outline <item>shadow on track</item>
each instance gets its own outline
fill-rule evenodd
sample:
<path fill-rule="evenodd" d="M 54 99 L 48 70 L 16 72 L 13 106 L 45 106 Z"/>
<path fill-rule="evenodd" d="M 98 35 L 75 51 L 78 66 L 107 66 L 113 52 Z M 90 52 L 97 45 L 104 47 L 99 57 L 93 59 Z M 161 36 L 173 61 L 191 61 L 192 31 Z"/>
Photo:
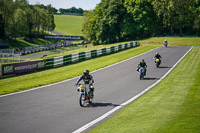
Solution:
<path fill-rule="evenodd" d="M 88 105 L 90 106 L 88 107 L 109 107 L 107 106 L 114 107 L 118 106 L 120 105 L 109 103 L 92 103 Z"/>
<path fill-rule="evenodd" d="M 161 78 L 154 78 L 146 77 L 142 80 L 159 80 Z"/>
<path fill-rule="evenodd" d="M 157 68 L 170 68 L 172 67 L 164 66 L 160 66 Z"/>

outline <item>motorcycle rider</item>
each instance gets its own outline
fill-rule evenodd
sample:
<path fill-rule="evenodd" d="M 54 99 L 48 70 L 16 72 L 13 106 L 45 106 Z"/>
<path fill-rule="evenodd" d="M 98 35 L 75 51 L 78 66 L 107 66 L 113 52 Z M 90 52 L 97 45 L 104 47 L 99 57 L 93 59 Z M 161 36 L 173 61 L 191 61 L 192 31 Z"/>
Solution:
<path fill-rule="evenodd" d="M 164 42 L 165 47 L 166 47 L 168 43 L 166 39 Z"/>
<path fill-rule="evenodd" d="M 161 59 L 162 59 L 161 55 L 158 53 L 156 53 L 154 57 L 154 61 L 156 62 L 156 59 L 159 59 L 161 64 Z"/>
<path fill-rule="evenodd" d="M 91 97 L 92 97 L 95 95 L 93 94 L 94 90 L 93 84 L 94 82 L 93 77 L 89 74 L 89 70 L 84 70 L 83 75 L 80 77 L 75 85 L 78 86 L 79 83 L 82 79 L 85 84 L 89 84 L 89 92 L 91 92 Z M 77 91 L 79 91 L 78 89 Z"/>
<path fill-rule="evenodd" d="M 146 70 L 147 66 L 146 63 L 143 58 L 142 61 L 138 64 L 137 69 L 138 72 L 141 66 L 142 67 L 143 67 L 145 71 L 144 72 L 144 76 L 146 76 L 146 74 L 147 68 Z"/>

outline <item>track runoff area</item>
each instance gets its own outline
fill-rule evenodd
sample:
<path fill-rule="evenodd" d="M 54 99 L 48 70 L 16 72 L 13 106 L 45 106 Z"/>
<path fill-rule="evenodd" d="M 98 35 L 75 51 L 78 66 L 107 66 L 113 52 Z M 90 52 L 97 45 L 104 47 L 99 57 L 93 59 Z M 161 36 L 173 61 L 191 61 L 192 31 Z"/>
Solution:
<path fill-rule="evenodd" d="M 120 109 L 144 94 L 156 85 L 171 72 L 184 57 L 191 51 L 192 47 L 182 46 L 178 47 L 160 47 L 150 51 L 104 68 L 91 72 L 91 74 L 95 80 L 95 95 L 93 103 L 89 106 L 84 108 L 80 107 L 78 102 L 79 98 L 79 93 L 76 92 L 76 88 L 74 85 L 78 78 L 78 77 L 58 83 L 36 88 L 26 91 L 12 94 L 0 97 L 1 114 L 0 118 L 3 117 L 1 120 L 0 128 L 2 132 L 19 132 L 23 133 L 28 132 L 48 133 L 59 132 L 72 132 L 76 133 L 83 132 L 87 132 L 112 115 Z M 140 80 L 138 72 L 136 70 L 137 64 L 144 58 L 148 66 L 147 70 L 147 74 L 144 80 Z M 162 61 L 160 68 L 156 68 L 153 58 L 158 51 L 162 57 Z"/>

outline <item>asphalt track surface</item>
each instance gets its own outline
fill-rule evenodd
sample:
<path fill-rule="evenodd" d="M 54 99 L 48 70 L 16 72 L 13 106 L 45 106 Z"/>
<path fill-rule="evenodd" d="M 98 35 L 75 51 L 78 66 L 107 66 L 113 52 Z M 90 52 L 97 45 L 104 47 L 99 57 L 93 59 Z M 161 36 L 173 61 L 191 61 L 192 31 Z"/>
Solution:
<path fill-rule="evenodd" d="M 167 47 L 169 48 L 160 47 L 151 51 L 131 59 L 106 68 L 91 73 L 95 80 L 95 97 L 93 102 L 90 106 L 86 107 L 79 107 L 79 94 L 76 90 L 76 88 L 74 85 L 78 77 L 67 81 L 37 89 L 23 93 L 0 97 L 0 132 L 3 133 L 70 133 L 76 130 L 90 122 L 94 120 L 116 107 L 130 99 L 161 78 L 191 47 L 183 46 L 184 47 L 178 46 L 180 47 Z M 144 80 L 139 80 L 139 75 L 136 70 L 137 65 L 141 59 L 145 59 L 147 63 L 148 67 L 147 71 L 147 75 Z M 154 63 L 153 58 L 156 52 L 159 52 L 163 58 L 160 68 L 156 68 Z M 96 124 L 90 127 L 83 132 L 87 132 L 96 126 L 103 121 L 101 121 Z M 112 116 L 109 116 L 107 119 Z"/>

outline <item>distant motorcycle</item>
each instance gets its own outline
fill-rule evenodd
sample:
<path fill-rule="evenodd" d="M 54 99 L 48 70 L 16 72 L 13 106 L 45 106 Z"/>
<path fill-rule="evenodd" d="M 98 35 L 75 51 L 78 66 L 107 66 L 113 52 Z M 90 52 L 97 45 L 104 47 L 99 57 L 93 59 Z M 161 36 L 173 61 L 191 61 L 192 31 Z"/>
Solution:
<path fill-rule="evenodd" d="M 143 79 L 144 79 L 145 71 L 144 67 L 141 67 L 139 68 L 140 80 Z"/>
<path fill-rule="evenodd" d="M 167 46 L 167 42 L 165 42 L 163 43 L 166 48 Z"/>
<path fill-rule="evenodd" d="M 93 100 L 93 98 L 92 93 L 89 88 L 91 86 L 88 84 L 79 84 L 79 86 L 77 90 L 79 91 L 80 95 L 80 97 L 79 102 L 81 107 L 83 107 L 87 105 L 87 104 L 91 104 Z"/>
<path fill-rule="evenodd" d="M 161 63 L 161 60 L 158 58 L 155 59 L 156 67 L 158 68 Z"/>

